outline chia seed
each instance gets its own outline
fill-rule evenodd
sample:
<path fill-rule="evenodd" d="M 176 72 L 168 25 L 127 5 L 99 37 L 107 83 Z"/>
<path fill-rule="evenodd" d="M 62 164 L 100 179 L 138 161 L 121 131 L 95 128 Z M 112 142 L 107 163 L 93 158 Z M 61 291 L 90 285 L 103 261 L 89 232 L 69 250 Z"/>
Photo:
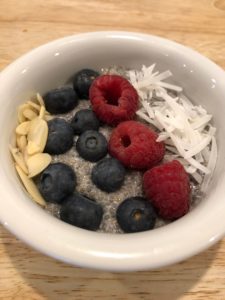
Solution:
<path fill-rule="evenodd" d="M 143 173 L 139 171 L 127 170 L 123 186 L 118 191 L 111 193 L 107 193 L 99 189 L 92 183 L 90 174 L 95 163 L 87 161 L 80 157 L 76 150 L 75 145 L 78 136 L 74 136 L 74 146 L 66 153 L 52 156 L 52 163 L 61 162 L 66 164 L 72 167 L 76 174 L 77 182 L 76 191 L 94 200 L 102 205 L 104 212 L 102 221 L 98 231 L 108 233 L 123 233 L 118 224 L 116 218 L 116 212 L 117 208 L 122 201 L 129 197 L 140 196 L 144 197 L 142 185 L 142 177 Z M 90 108 L 90 102 L 86 100 L 81 100 L 78 106 L 72 111 L 66 114 L 56 115 L 70 122 L 76 112 L 82 109 Z M 191 205 L 192 210 L 199 202 L 202 197 L 197 184 L 192 181 L 191 185 L 192 194 Z M 60 205 L 49 203 L 46 208 L 47 212 L 58 218 L 59 218 Z M 113 128 L 103 125 L 99 130 L 106 138 L 108 141 Z M 155 228 L 168 224 L 168 222 L 159 218 L 158 218 L 156 222 Z M 170 154 L 168 150 L 167 152 L 168 156 Z"/>

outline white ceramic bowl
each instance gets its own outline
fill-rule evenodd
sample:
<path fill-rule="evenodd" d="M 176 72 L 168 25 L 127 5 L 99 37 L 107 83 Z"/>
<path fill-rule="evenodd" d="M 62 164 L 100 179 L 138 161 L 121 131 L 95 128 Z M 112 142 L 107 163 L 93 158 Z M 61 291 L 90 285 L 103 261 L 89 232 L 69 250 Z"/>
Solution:
<path fill-rule="evenodd" d="M 74 265 L 113 271 L 125 271 L 151 269 L 162 267 L 185 259 L 207 248 L 222 238 L 225 232 L 225 165 L 224 161 L 225 145 L 225 128 L 224 124 L 225 106 L 225 74 L 223 70 L 207 59 L 194 51 L 176 43 L 159 37 L 127 32 L 98 32 L 72 36 L 57 40 L 36 49 L 25 55 L 6 68 L 0 75 L 0 158 L 1 162 L 0 175 L 0 222 L 19 238 L 36 249 L 48 255 L 60 260 Z M 29 199 L 23 190 L 15 172 L 9 152 L 8 147 L 16 122 L 16 113 L 18 105 L 24 101 L 27 94 L 31 91 L 37 91 L 43 93 L 65 82 L 78 70 L 85 67 L 96 69 L 113 65 L 121 65 L 132 68 L 140 68 L 142 64 L 149 65 L 156 61 L 158 70 L 171 70 L 174 75 L 173 82 L 183 87 L 186 94 L 196 103 L 203 105 L 214 117 L 215 124 L 218 129 L 217 136 L 219 152 L 217 167 L 206 197 L 202 201 L 197 208 L 179 220 L 161 228 L 142 233 L 117 235 L 97 233 L 77 228 L 60 221 L 49 215 Z"/>

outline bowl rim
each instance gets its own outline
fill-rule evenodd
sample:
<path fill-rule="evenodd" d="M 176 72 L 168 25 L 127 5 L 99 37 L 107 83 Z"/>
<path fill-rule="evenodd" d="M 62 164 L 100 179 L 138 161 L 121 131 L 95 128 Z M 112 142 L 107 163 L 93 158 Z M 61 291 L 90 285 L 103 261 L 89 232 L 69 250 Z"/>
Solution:
<path fill-rule="evenodd" d="M 15 208 L 15 212 L 20 213 L 25 207 L 29 211 L 34 211 L 37 217 L 36 221 L 32 215 L 28 216 L 20 223 L 11 215 L 12 204 L 0 201 L 0 222 L 11 232 L 27 244 L 45 254 L 72 265 L 110 271 L 127 271 L 146 270 L 158 268 L 176 263 L 188 258 L 202 251 L 214 244 L 225 235 L 225 219 L 222 213 L 221 206 L 215 208 L 214 212 L 209 212 L 207 218 L 204 214 L 207 208 L 202 207 L 202 212 L 198 208 L 191 212 L 191 219 L 189 214 L 179 220 L 164 227 L 158 228 L 151 232 L 118 235 L 92 232 L 78 228 L 59 221 L 44 212 L 31 201 Z M 192 57 L 193 61 L 199 64 L 203 65 L 225 80 L 225 72 L 213 62 L 192 49 L 170 40 L 160 37 L 152 35 L 134 32 L 124 31 L 99 31 L 72 35 L 52 41 L 30 51 L 19 58 L 4 69 L 0 74 L 0 82 L 8 81 L 14 70 L 38 55 L 44 55 L 45 51 L 53 49 L 58 45 L 73 42 L 79 39 L 87 40 L 92 39 L 133 39 L 137 40 L 150 41 L 161 46 L 168 46 L 179 52 Z M 216 199 L 220 193 L 225 192 L 225 188 L 220 181 L 218 191 L 211 197 Z M 8 199 L 10 193 L 1 188 L 0 195 L 1 199 Z M 192 220 L 196 221 L 197 227 L 191 232 L 187 225 L 191 224 Z M 6 183 L 8 183 L 2 171 L 0 174 L 2 188 Z M 212 226 L 205 231 L 205 227 L 210 221 Z M 43 222 L 41 228 L 37 226 L 40 220 Z M 33 228 L 28 227 L 30 221 L 33 225 Z M 162 239 L 163 243 L 159 241 L 159 234 Z M 202 217 L 201 222 L 197 221 L 200 216 Z M 1 84 L 0 86 L 0 96 L 1 94 Z M 179 221 L 179 231 L 177 227 Z M 46 238 L 47 233 L 48 241 Z"/>

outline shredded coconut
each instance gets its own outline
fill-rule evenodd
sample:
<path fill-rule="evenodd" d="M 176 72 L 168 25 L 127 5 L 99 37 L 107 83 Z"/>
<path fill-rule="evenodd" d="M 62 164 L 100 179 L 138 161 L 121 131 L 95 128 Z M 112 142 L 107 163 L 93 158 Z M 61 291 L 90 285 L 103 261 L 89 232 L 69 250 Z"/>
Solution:
<path fill-rule="evenodd" d="M 216 128 L 211 125 L 212 115 L 208 114 L 206 110 L 201 105 L 195 106 L 182 92 L 182 87 L 162 81 L 172 76 L 172 72 L 168 70 L 161 73 L 154 72 L 155 63 L 148 67 L 143 66 L 140 72 L 132 70 L 126 72 L 131 83 L 136 89 L 140 98 L 140 108 L 137 112 L 138 116 L 155 127 L 160 131 L 157 141 L 159 142 L 164 141 L 166 145 L 166 149 L 171 152 L 171 157 L 180 161 L 184 166 L 186 170 L 201 186 L 201 190 L 205 191 L 211 179 L 216 164 L 217 156 L 217 146 L 215 136 Z"/>

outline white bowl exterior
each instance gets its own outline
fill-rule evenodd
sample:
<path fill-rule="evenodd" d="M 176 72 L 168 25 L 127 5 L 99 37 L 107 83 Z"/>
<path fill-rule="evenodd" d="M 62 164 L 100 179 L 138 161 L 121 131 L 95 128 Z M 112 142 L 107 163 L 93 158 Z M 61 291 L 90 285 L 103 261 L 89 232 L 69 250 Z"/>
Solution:
<path fill-rule="evenodd" d="M 225 103 L 224 99 L 225 91 L 225 72 L 210 61 L 194 51 L 176 43 L 162 38 L 141 34 L 126 32 L 96 32 L 67 37 L 42 46 L 25 55 L 9 66 L 0 75 L 0 134 L 1 138 L 0 151 L 1 166 L 0 171 L 0 221 L 13 233 L 28 244 L 46 254 L 74 265 L 113 271 L 124 271 L 152 269 L 178 262 L 199 252 L 213 244 L 223 236 L 225 231 L 225 166 L 224 162 L 225 144 L 225 130 L 224 121 Z M 97 69 L 114 65 L 121 65 L 127 67 L 140 69 L 142 64 L 149 65 L 155 62 L 158 70 L 162 71 L 168 69 L 174 74 L 173 82 L 183 87 L 186 95 L 207 109 L 214 117 L 214 122 L 218 130 L 217 136 L 219 149 L 218 164 L 207 194 L 198 207 L 181 219 L 166 226 L 151 231 L 134 234 L 106 234 L 92 232 L 77 228 L 60 221 L 49 215 L 34 203 L 30 199 L 24 191 L 16 175 L 8 149 L 16 122 L 16 114 L 18 105 L 23 102 L 30 93 L 35 91 L 43 93 L 52 88 L 65 84 L 77 70 L 87 67 Z"/>

